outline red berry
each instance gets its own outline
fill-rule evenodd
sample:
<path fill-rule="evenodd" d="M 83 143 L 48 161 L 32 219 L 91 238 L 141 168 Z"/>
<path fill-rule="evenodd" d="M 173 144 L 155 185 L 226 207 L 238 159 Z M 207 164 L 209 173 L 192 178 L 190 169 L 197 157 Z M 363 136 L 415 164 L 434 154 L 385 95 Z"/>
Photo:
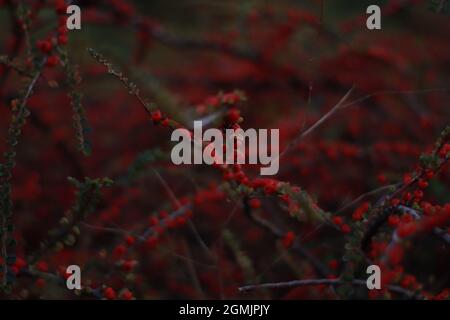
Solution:
<path fill-rule="evenodd" d="M 403 178 L 404 185 L 405 184 L 410 184 L 412 182 L 412 178 L 410 174 L 405 174 Z"/>
<path fill-rule="evenodd" d="M 399 216 L 397 215 L 393 215 L 389 216 L 388 220 L 388 224 L 392 226 L 397 226 L 399 224 L 400 220 Z"/>
<path fill-rule="evenodd" d="M 392 206 L 396 207 L 400 204 L 400 200 L 396 198 L 392 199 L 391 202 Z"/>
<path fill-rule="evenodd" d="M 364 213 L 366 213 L 369 207 L 369 203 L 365 202 L 359 207 L 355 210 L 352 216 L 352 219 L 356 221 L 362 220 Z"/>
<path fill-rule="evenodd" d="M 44 272 L 48 272 L 49 268 L 48 269 L 48 265 L 47 263 L 43 261 L 40 261 L 36 263 L 36 267 L 39 271 Z"/>
<path fill-rule="evenodd" d="M 13 266 L 8 269 L 10 270 L 12 274 L 18 274 L 20 270 L 15 266 Z"/>
<path fill-rule="evenodd" d="M 125 246 L 121 245 L 118 245 L 115 249 L 114 247 L 113 253 L 114 255 L 119 257 L 123 255 L 126 251 L 126 250 Z"/>
<path fill-rule="evenodd" d="M 158 122 L 162 120 L 162 114 L 160 110 L 156 110 L 151 112 L 151 117 L 154 122 Z"/>
<path fill-rule="evenodd" d="M 126 272 L 130 272 L 132 270 L 134 266 L 134 262 L 132 261 L 124 261 L 122 265 L 122 269 Z"/>
<path fill-rule="evenodd" d="M 67 27 L 66 26 L 66 21 L 63 21 L 60 25 L 57 30 L 58 34 L 58 35 L 62 36 L 60 35 L 67 35 L 68 31 Z"/>
<path fill-rule="evenodd" d="M 45 287 L 46 283 L 45 279 L 41 278 L 38 278 L 35 283 L 38 288 L 41 288 Z"/>
<path fill-rule="evenodd" d="M 343 218 L 339 216 L 333 216 L 332 219 L 333 223 L 337 225 L 338 225 L 338 226 L 343 224 Z"/>
<path fill-rule="evenodd" d="M 376 299 L 382 294 L 378 291 L 382 291 L 380 290 L 368 290 L 368 298 L 371 299 Z"/>
<path fill-rule="evenodd" d="M 333 259 L 329 261 L 328 264 L 331 269 L 335 270 L 337 269 L 339 264 L 337 260 L 335 259 Z"/>
<path fill-rule="evenodd" d="M 445 144 L 441 149 L 439 153 L 440 157 L 443 158 L 447 157 L 448 153 L 449 155 L 450 149 L 450 144 Z"/>
<path fill-rule="evenodd" d="M 238 93 L 232 92 L 227 93 L 223 94 L 222 99 L 222 101 L 223 103 L 234 104 L 240 101 L 241 99 L 241 98 Z"/>
<path fill-rule="evenodd" d="M 414 220 L 412 216 L 409 214 L 404 214 L 401 219 L 402 222 L 404 223 L 408 223 L 413 221 Z"/>
<path fill-rule="evenodd" d="M 424 215 L 429 216 L 433 214 L 434 210 L 433 206 L 430 203 L 426 202 L 422 202 L 421 206 L 423 210 Z"/>
<path fill-rule="evenodd" d="M 155 236 L 151 236 L 153 237 L 149 237 L 146 241 L 146 245 L 148 249 L 151 249 L 155 247 L 158 243 L 158 238 Z"/>
<path fill-rule="evenodd" d="M 167 211 L 162 210 L 162 211 L 159 212 L 159 217 L 162 219 L 164 219 L 168 217 L 169 215 Z"/>
<path fill-rule="evenodd" d="M 257 209 L 261 207 L 261 202 L 260 200 L 256 198 L 253 198 L 249 200 L 249 206 L 253 209 Z"/>
<path fill-rule="evenodd" d="M 67 16 L 63 15 L 58 17 L 58 22 L 59 28 L 60 28 L 64 27 L 68 32 L 67 27 Z M 57 31 L 61 33 L 59 29 L 57 29 L 59 30 Z"/>
<path fill-rule="evenodd" d="M 104 297 L 109 300 L 114 300 L 116 297 L 116 292 L 110 287 L 108 287 L 104 289 L 103 292 Z"/>
<path fill-rule="evenodd" d="M 121 295 L 121 299 L 125 300 L 129 300 L 133 299 L 133 294 L 128 290 L 126 290 L 122 292 Z"/>
<path fill-rule="evenodd" d="M 177 224 L 176 219 L 168 218 L 170 219 L 166 219 L 165 222 L 167 226 L 169 229 L 173 229 L 177 227 Z"/>
<path fill-rule="evenodd" d="M 416 190 L 414 193 L 414 197 L 417 201 L 418 200 L 422 199 L 424 194 L 423 195 L 423 191 L 419 190 Z"/>
<path fill-rule="evenodd" d="M 152 227 L 158 225 L 159 221 L 158 217 L 154 215 L 153 215 L 149 217 L 149 225 Z"/>
<path fill-rule="evenodd" d="M 282 243 L 285 248 L 290 248 L 294 242 L 295 236 L 294 232 L 290 231 L 284 235 L 282 239 Z"/>
<path fill-rule="evenodd" d="M 56 0 L 55 3 L 55 9 L 57 13 L 57 14 L 61 15 L 66 14 L 67 6 L 64 0 Z"/>
<path fill-rule="evenodd" d="M 398 264 L 402 261 L 404 253 L 404 251 L 400 244 L 396 244 L 398 245 L 394 245 L 394 246 L 388 253 L 389 260 L 392 264 L 396 265 Z"/>
<path fill-rule="evenodd" d="M 387 178 L 386 177 L 383 173 L 380 173 L 377 177 L 378 182 L 381 184 L 385 184 L 387 182 Z"/>
<path fill-rule="evenodd" d="M 287 204 L 291 203 L 290 202 L 290 196 L 288 194 L 284 194 L 280 196 L 280 199 Z"/>
<path fill-rule="evenodd" d="M 59 64 L 60 60 L 58 56 L 54 55 L 53 56 L 49 56 L 47 60 L 46 65 L 49 67 L 53 67 Z"/>
<path fill-rule="evenodd" d="M 401 286 L 405 288 L 414 288 L 414 287 L 416 283 L 416 278 L 412 275 L 405 275 L 401 282 Z"/>
<path fill-rule="evenodd" d="M 428 187 L 428 182 L 426 180 L 420 179 L 422 180 L 419 180 L 418 184 L 419 188 L 424 189 Z"/>
<path fill-rule="evenodd" d="M 61 45 L 66 45 L 68 42 L 68 37 L 65 35 L 59 35 L 58 38 L 58 44 Z"/>
<path fill-rule="evenodd" d="M 344 233 L 350 233 L 351 231 L 351 229 L 349 225 L 347 224 L 343 224 L 341 227 L 341 231 Z"/>
<path fill-rule="evenodd" d="M 410 201 L 412 198 L 412 196 L 410 192 L 407 192 L 403 194 L 403 200 L 406 201 Z"/>
<path fill-rule="evenodd" d="M 126 242 L 128 246 L 132 246 L 135 242 L 135 238 L 132 236 L 126 236 L 125 238 L 125 242 Z"/>
<path fill-rule="evenodd" d="M 37 48 L 42 52 L 46 54 L 50 53 L 52 50 L 53 46 L 51 41 L 49 40 L 41 40 L 43 41 L 38 41 L 36 44 Z"/>
<path fill-rule="evenodd" d="M 175 222 L 177 226 L 182 226 L 186 224 L 187 220 L 185 216 L 179 216 L 175 218 Z"/>
<path fill-rule="evenodd" d="M 228 116 L 229 121 L 233 123 L 238 122 L 238 121 L 240 117 L 240 112 L 239 110 L 235 108 L 231 108 L 228 112 L 227 116 Z"/>
<path fill-rule="evenodd" d="M 23 259 L 19 257 L 18 257 L 15 262 L 14 266 L 18 268 L 18 270 L 19 270 L 25 267 L 26 265 L 26 261 Z"/>
<path fill-rule="evenodd" d="M 397 232 L 398 236 L 402 238 L 405 238 L 411 235 L 415 232 L 416 232 L 417 228 L 415 223 L 406 223 L 408 224 L 403 224 L 398 227 Z"/>

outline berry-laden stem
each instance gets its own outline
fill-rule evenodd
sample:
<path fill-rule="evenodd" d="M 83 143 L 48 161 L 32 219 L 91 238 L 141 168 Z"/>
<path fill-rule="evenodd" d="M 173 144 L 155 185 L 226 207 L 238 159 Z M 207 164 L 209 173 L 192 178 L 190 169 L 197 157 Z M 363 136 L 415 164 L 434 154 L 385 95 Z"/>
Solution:
<path fill-rule="evenodd" d="M 450 138 L 450 126 L 446 126 L 434 144 L 434 148 L 431 154 L 431 158 L 437 159 L 437 162 L 426 165 L 422 165 L 421 171 L 414 175 L 410 182 L 406 183 L 402 182 L 396 184 L 394 190 L 380 198 L 372 210 L 372 213 L 379 213 L 376 217 L 370 221 L 361 242 L 361 249 L 365 251 L 378 231 L 388 219 L 391 214 L 398 206 L 391 205 L 390 201 L 395 197 L 414 185 L 426 174 L 426 169 L 431 170 L 437 173 L 447 164 L 450 158 L 447 154 L 442 160 L 437 158 L 437 155 L 441 149 Z"/>
<path fill-rule="evenodd" d="M 76 200 L 73 206 L 69 211 L 69 218 L 67 222 L 63 224 L 62 228 L 55 230 L 48 239 L 44 240 L 41 245 L 41 248 L 32 254 L 28 260 L 29 264 L 33 264 L 40 259 L 51 249 L 64 242 L 64 240 L 83 219 L 85 219 L 88 214 L 95 210 L 96 205 L 99 200 L 102 188 L 111 186 L 112 182 L 109 178 L 91 180 L 93 179 L 86 178 L 84 182 L 79 182 L 73 178 L 68 179 L 79 189 L 76 193 Z"/>

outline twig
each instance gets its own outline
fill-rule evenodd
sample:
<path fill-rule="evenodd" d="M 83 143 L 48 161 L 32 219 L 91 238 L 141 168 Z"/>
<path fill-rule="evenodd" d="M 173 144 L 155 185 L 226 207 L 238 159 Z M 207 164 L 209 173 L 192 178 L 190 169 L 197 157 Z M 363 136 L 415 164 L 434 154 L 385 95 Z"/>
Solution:
<path fill-rule="evenodd" d="M 33 78 L 34 75 L 26 70 L 22 68 L 17 64 L 12 61 L 9 57 L 5 56 L 0 56 L 0 64 L 2 64 L 9 68 L 13 69 L 14 70 L 19 74 L 26 77 L 31 78 Z M 7 76 L 8 75 L 4 75 L 5 79 Z"/>
<path fill-rule="evenodd" d="M 400 184 L 396 183 L 398 184 L 393 184 L 385 186 L 383 186 L 374 190 L 367 192 L 361 195 L 352 201 L 346 204 L 336 211 L 336 214 L 340 214 L 361 201 L 369 197 L 377 194 L 382 191 L 389 190 L 394 187 L 394 188 L 398 186 Z"/>
<path fill-rule="evenodd" d="M 290 288 L 302 286 L 329 285 L 339 285 L 348 284 L 346 282 L 338 278 L 339 279 L 318 279 L 296 280 L 284 282 L 271 283 L 267 283 L 252 285 L 243 286 L 238 289 L 242 292 L 260 289 L 269 289 Z M 422 295 L 416 293 L 398 286 L 392 285 L 387 285 L 386 288 L 390 291 L 405 295 L 410 298 L 423 299 Z M 351 285 L 360 286 L 366 286 L 366 281 L 359 279 L 355 279 L 351 281 Z"/>
<path fill-rule="evenodd" d="M 80 224 L 86 228 L 89 229 L 96 231 L 105 232 L 122 235 L 129 235 L 130 233 L 128 231 L 116 228 L 106 227 L 92 225 L 85 222 L 81 222 Z"/>
<path fill-rule="evenodd" d="M 282 238 L 285 233 L 280 229 L 269 221 L 253 213 L 248 203 L 248 199 L 244 197 L 244 211 L 249 218 L 258 225 L 263 228 L 267 230 L 274 236 L 278 238 Z M 295 240 L 292 247 L 296 252 L 309 261 L 316 271 L 321 277 L 326 277 L 329 273 L 329 269 L 325 266 L 315 257 L 306 249 L 302 246 L 298 240 Z"/>
<path fill-rule="evenodd" d="M 355 87 L 356 86 L 352 86 L 333 108 L 324 115 L 309 128 L 297 137 L 287 145 L 287 146 L 279 156 L 279 158 L 282 158 L 286 153 L 290 151 L 290 149 L 299 143 L 299 142 L 310 134 L 332 116 L 340 109 L 351 94 Z"/>
<path fill-rule="evenodd" d="M 353 105 L 364 101 L 377 96 L 386 95 L 407 95 L 424 94 L 437 92 L 441 92 L 448 93 L 450 89 L 444 88 L 429 88 L 431 89 L 411 90 L 405 90 L 401 91 L 395 90 L 387 90 L 377 91 L 367 95 L 361 97 L 351 101 L 343 105 L 342 104 L 342 109 L 347 108 Z"/>
<path fill-rule="evenodd" d="M 193 222 L 189 219 L 187 219 L 187 223 L 193 234 L 195 238 L 207 255 L 214 261 L 216 261 L 216 258 L 204 241 L 200 235 Z M 167 183 L 162 177 L 157 170 L 153 169 L 152 169 L 154 173 L 164 188 L 171 198 L 174 203 L 181 207 L 180 203 Z"/>
<path fill-rule="evenodd" d="M 2 285 L 7 286 L 7 278 L 8 262 L 7 264 L 8 250 L 7 246 L 8 238 L 8 234 L 7 230 L 9 222 L 12 220 L 12 214 L 11 209 L 12 205 L 11 198 L 11 188 L 9 185 L 12 175 L 11 171 L 14 166 L 14 158 L 16 145 L 18 137 L 17 130 L 18 128 L 20 130 L 24 123 L 28 112 L 26 105 L 41 74 L 42 68 L 46 60 L 44 59 L 27 88 L 25 94 L 21 99 L 20 104 L 17 109 L 17 114 L 13 119 L 10 127 L 10 131 L 8 139 L 8 149 L 6 153 L 6 160 L 4 176 L 0 180 L 0 192 L 2 193 L 2 197 L 0 207 L 1 213 L 0 211 L 1 225 L 0 230 L 2 231 L 1 238 L 1 246 L 0 246 L 2 261 L 2 270 L 3 274 L 2 279 Z"/>
<path fill-rule="evenodd" d="M 186 263 L 188 270 L 189 273 L 191 277 L 193 286 L 198 292 L 201 299 L 205 299 L 206 297 L 205 293 L 203 289 L 200 281 L 198 277 L 197 271 L 193 262 L 191 251 L 189 247 L 189 245 L 185 239 L 183 239 L 181 243 L 183 249 L 184 249 L 186 256 L 187 254 L 187 259 L 184 260 Z"/>

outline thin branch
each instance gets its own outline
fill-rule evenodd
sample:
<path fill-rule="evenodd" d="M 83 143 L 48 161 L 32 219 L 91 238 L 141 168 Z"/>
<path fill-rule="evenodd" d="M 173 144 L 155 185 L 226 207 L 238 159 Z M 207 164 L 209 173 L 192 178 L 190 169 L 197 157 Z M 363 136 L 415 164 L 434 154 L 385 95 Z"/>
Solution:
<path fill-rule="evenodd" d="M 267 230 L 274 236 L 277 238 L 281 238 L 284 236 L 285 232 L 273 224 L 269 221 L 265 219 L 260 216 L 253 213 L 248 203 L 248 199 L 246 197 L 244 200 L 244 211 L 249 218 L 258 225 L 263 228 Z M 292 249 L 296 251 L 299 255 L 303 257 L 310 262 L 316 271 L 318 275 L 322 277 L 326 277 L 329 273 L 329 269 L 325 266 L 305 248 L 301 245 L 297 238 L 292 245 Z"/>
<path fill-rule="evenodd" d="M 290 288 L 302 286 L 329 285 L 341 285 L 349 283 L 339 279 L 318 279 L 296 280 L 284 282 L 271 283 L 267 283 L 252 285 L 243 286 L 238 289 L 242 292 L 260 289 L 271 289 Z M 387 285 L 386 288 L 390 291 L 401 294 L 410 298 L 422 299 L 423 297 L 421 295 L 414 292 L 395 285 Z M 366 287 L 366 281 L 359 279 L 355 279 L 351 281 L 351 285 L 357 286 L 361 286 Z"/>
<path fill-rule="evenodd" d="M 201 299 L 205 299 L 206 297 L 205 293 L 202 287 L 200 280 L 199 280 L 197 271 L 193 262 L 194 260 L 192 257 L 191 251 L 189 247 L 189 245 L 185 239 L 184 238 L 181 242 L 182 247 L 184 250 L 187 257 L 188 258 L 184 260 L 186 263 L 190 277 L 191 277 L 192 283 L 194 287 L 198 292 L 199 295 Z"/>
<path fill-rule="evenodd" d="M 104 232 L 122 235 L 130 235 L 130 232 L 117 228 L 105 227 L 93 225 L 89 224 L 85 222 L 81 222 L 80 225 L 81 225 L 88 229 L 96 231 Z"/>
<path fill-rule="evenodd" d="M 31 95 L 36 84 L 41 75 L 42 68 L 46 60 L 45 58 L 41 63 L 40 67 L 28 85 L 24 95 L 21 99 L 20 105 L 17 109 L 17 115 L 13 119 L 10 126 L 10 131 L 8 139 L 8 149 L 5 155 L 6 161 L 4 177 L 0 181 L 0 192 L 3 193 L 2 198 L 2 203 L 0 205 L 0 209 L 1 227 L 0 225 L 1 235 L 0 255 L 2 258 L 2 266 L 3 274 L 1 282 L 3 286 L 7 286 L 7 275 L 8 265 L 7 261 L 8 253 L 8 236 L 7 227 L 12 219 L 12 214 L 11 209 L 12 205 L 11 198 L 11 189 L 9 185 L 12 175 L 11 171 L 14 166 L 14 158 L 17 141 L 20 134 L 17 134 L 18 129 L 20 130 L 25 122 L 25 119 L 28 113 L 26 106 L 28 100 Z"/>
<path fill-rule="evenodd" d="M 2 64 L 5 66 L 14 70 L 19 74 L 26 77 L 31 78 L 33 78 L 34 75 L 21 67 L 21 66 L 13 62 L 8 56 L 2 56 L 4 55 L 0 56 L 0 64 Z M 7 77 L 7 75 L 3 76 L 6 77 Z"/>
<path fill-rule="evenodd" d="M 336 211 L 336 214 L 339 214 L 343 212 L 357 204 L 363 200 L 379 193 L 386 190 L 390 190 L 392 188 L 398 187 L 398 182 L 397 184 L 393 184 L 381 187 L 365 193 L 361 195 L 352 201 L 346 204 Z"/>
<path fill-rule="evenodd" d="M 385 90 L 374 92 L 370 94 L 361 97 L 347 103 L 342 106 L 342 109 L 347 108 L 355 104 L 359 103 L 377 96 L 388 95 L 409 95 L 424 94 L 437 92 L 441 92 L 448 93 L 450 89 L 444 88 L 429 88 L 431 89 L 411 90 L 405 90 L 401 91 L 395 90 Z"/>
<path fill-rule="evenodd" d="M 216 261 L 216 258 L 205 242 L 202 238 L 200 234 L 194 224 L 190 219 L 187 219 L 187 224 L 194 236 L 197 241 L 208 256 L 214 261 Z M 181 207 L 180 203 L 171 189 L 167 183 L 162 177 L 157 170 L 153 169 L 152 169 L 154 173 L 172 200 L 177 206 Z"/>
<path fill-rule="evenodd" d="M 342 108 L 345 102 L 349 97 L 353 91 L 355 87 L 356 86 L 352 86 L 333 108 L 324 115 L 309 128 L 301 134 L 288 144 L 288 145 L 284 150 L 279 156 L 279 158 L 281 158 L 295 146 L 298 145 L 299 142 L 310 134 L 321 125 L 328 119 L 335 114 L 338 110 Z"/>

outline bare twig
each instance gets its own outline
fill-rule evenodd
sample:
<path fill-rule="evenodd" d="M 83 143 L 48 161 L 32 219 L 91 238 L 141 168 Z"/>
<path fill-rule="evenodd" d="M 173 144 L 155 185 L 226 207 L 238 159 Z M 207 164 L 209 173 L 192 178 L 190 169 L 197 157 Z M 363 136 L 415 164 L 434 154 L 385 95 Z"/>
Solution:
<path fill-rule="evenodd" d="M 361 97 L 351 101 L 343 105 L 342 104 L 342 109 L 347 108 L 351 106 L 377 96 L 388 95 L 410 95 L 425 94 L 439 92 L 448 93 L 450 89 L 446 88 L 429 88 L 431 89 L 411 90 L 405 90 L 401 91 L 397 90 L 387 90 L 377 91 L 367 95 Z"/>
<path fill-rule="evenodd" d="M 215 256 L 206 244 L 199 233 L 193 222 L 189 219 L 187 219 L 187 223 L 189 227 L 195 238 L 200 245 L 201 247 L 213 261 L 217 261 Z M 157 170 L 153 169 L 153 171 L 156 176 L 172 200 L 177 206 L 181 207 L 180 203 L 171 189 L 167 183 L 162 177 Z"/>
<path fill-rule="evenodd" d="M 288 152 L 289 152 L 292 147 L 296 146 L 299 142 L 310 134 L 321 125 L 328 119 L 335 114 L 338 110 L 342 108 L 346 100 L 348 99 L 355 87 L 356 86 L 352 86 L 333 108 L 324 115 L 309 128 L 302 133 L 287 145 L 287 146 L 279 156 L 279 158 L 281 158 Z"/>
<path fill-rule="evenodd" d="M 274 236 L 278 238 L 282 238 L 284 236 L 285 232 L 273 224 L 269 221 L 265 219 L 260 216 L 253 213 L 248 203 L 248 199 L 246 197 L 244 200 L 244 211 L 249 218 L 258 225 L 263 228 L 267 230 Z M 302 246 L 298 240 L 295 240 L 291 248 L 296 251 L 300 255 L 309 261 L 316 271 L 318 275 L 322 277 L 326 277 L 329 273 L 328 268 L 324 265 L 306 249 Z"/>
<path fill-rule="evenodd" d="M 260 289 L 269 289 L 290 288 L 302 286 L 327 285 L 342 285 L 348 283 L 338 278 L 336 279 L 318 279 L 296 280 L 284 282 L 271 283 L 267 283 L 252 285 L 243 286 L 238 289 L 242 292 Z M 421 299 L 423 298 L 421 295 L 414 292 L 395 285 L 389 285 L 385 287 L 390 291 L 401 294 L 409 298 Z M 359 279 L 355 279 L 351 281 L 351 285 L 358 286 L 366 286 L 366 281 Z"/>
<path fill-rule="evenodd" d="M 17 109 L 17 114 L 13 119 L 10 128 L 10 135 L 8 138 L 9 144 L 7 152 L 5 153 L 6 157 L 7 167 L 7 172 L 0 180 L 0 192 L 3 193 L 2 197 L 1 210 L 0 214 L 1 222 L 0 230 L 2 231 L 0 240 L 1 242 L 0 248 L 2 260 L 2 271 L 3 269 L 2 283 L 3 287 L 7 285 L 7 278 L 8 262 L 7 264 L 8 251 L 7 247 L 8 237 L 7 227 L 12 218 L 12 214 L 11 209 L 12 205 L 11 198 L 11 189 L 8 185 L 12 177 L 11 171 L 14 166 L 13 156 L 15 153 L 15 148 L 19 134 L 16 134 L 17 129 L 21 129 L 27 115 L 29 113 L 26 107 L 28 100 L 31 95 L 36 84 L 41 75 L 42 68 L 46 60 L 44 59 L 35 75 L 28 85 L 24 95 L 21 99 L 20 104 Z"/>
<path fill-rule="evenodd" d="M 398 184 L 394 184 L 383 186 L 374 190 L 367 192 L 361 195 L 352 201 L 346 204 L 336 211 L 336 214 L 339 214 L 343 212 L 357 204 L 361 201 L 367 198 L 377 194 L 383 191 L 389 190 L 398 186 L 400 184 L 396 183 Z"/>

